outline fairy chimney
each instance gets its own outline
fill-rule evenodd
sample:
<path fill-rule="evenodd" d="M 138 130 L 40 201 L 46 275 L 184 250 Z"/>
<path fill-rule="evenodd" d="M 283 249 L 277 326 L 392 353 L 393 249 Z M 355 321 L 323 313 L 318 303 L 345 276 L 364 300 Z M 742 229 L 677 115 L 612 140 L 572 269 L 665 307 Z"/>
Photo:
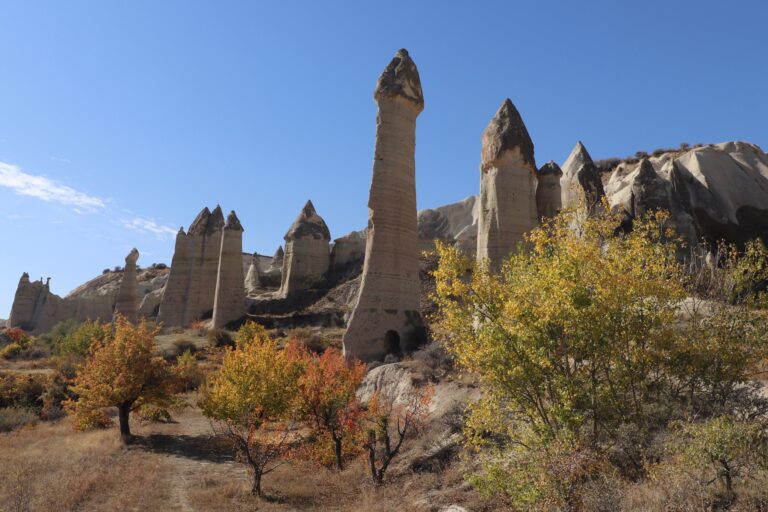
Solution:
<path fill-rule="evenodd" d="M 382 360 L 386 355 L 414 349 L 425 340 L 425 331 L 420 312 L 420 283 L 415 178 L 415 141 L 416 119 L 424 107 L 423 95 L 418 70 L 405 49 L 400 49 L 379 78 L 374 94 L 378 106 L 377 125 L 372 178 L 368 203 L 369 213 L 365 258 L 359 295 L 343 338 L 344 352 L 365 361 Z"/>

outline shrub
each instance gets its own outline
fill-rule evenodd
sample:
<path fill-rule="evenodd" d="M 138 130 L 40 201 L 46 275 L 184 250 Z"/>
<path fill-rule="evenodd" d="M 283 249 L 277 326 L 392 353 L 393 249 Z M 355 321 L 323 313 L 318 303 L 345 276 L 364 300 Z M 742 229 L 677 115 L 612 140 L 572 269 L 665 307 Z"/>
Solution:
<path fill-rule="evenodd" d="M 537 455 L 520 451 L 520 444 L 539 447 L 560 439 L 593 453 L 578 455 L 612 463 L 630 477 L 642 476 L 649 434 L 665 428 L 670 421 L 687 414 L 706 415 L 734 412 L 737 403 L 744 414 L 761 414 L 765 409 L 750 382 L 768 350 L 768 315 L 747 303 L 715 306 L 715 314 L 681 315 L 682 299 L 690 296 L 688 276 L 676 256 L 667 214 L 655 212 L 638 220 L 630 234 L 614 234 L 620 219 L 609 211 L 585 220 L 575 212 L 566 212 L 528 234 L 529 248 L 510 255 L 499 273 L 489 272 L 487 263 L 472 263 L 455 249 L 439 246 L 441 261 L 435 276 L 439 313 L 434 330 L 461 367 L 478 376 L 484 395 L 470 410 L 466 430 L 471 448 L 500 449 L 496 457 L 487 456 L 485 476 L 501 491 L 519 493 L 513 500 L 523 499 L 527 491 L 518 487 L 519 474 Z M 755 253 L 754 272 L 738 271 L 742 278 L 752 283 L 768 265 L 768 257 Z M 494 460 L 511 461 L 499 466 Z"/>
<path fill-rule="evenodd" d="M 145 404 L 137 410 L 137 414 L 141 420 L 146 422 L 163 423 L 170 423 L 173 421 L 169 411 L 167 409 L 150 404 Z"/>
<path fill-rule="evenodd" d="M 174 354 L 178 356 L 187 352 L 191 354 L 195 354 L 198 350 L 197 346 L 192 342 L 188 340 L 182 339 L 183 340 L 178 340 L 173 343 L 174 349 Z"/>
<path fill-rule="evenodd" d="M 235 342 L 229 332 L 225 330 L 220 328 L 216 328 L 209 331 L 207 336 L 210 343 L 217 347 L 235 347 Z"/>
<path fill-rule="evenodd" d="M 0 349 L 0 356 L 4 359 L 14 359 L 19 357 L 23 351 L 24 347 L 18 343 L 13 342 Z"/>
<path fill-rule="evenodd" d="M 193 353 L 189 351 L 185 351 L 176 358 L 176 363 L 173 368 L 174 375 L 178 381 L 177 385 L 180 392 L 187 392 L 197 389 L 202 383 L 204 379 L 204 375 L 197 362 Z"/>
<path fill-rule="evenodd" d="M 255 341 L 260 341 L 270 337 L 264 327 L 254 321 L 248 320 L 240 327 L 235 337 L 238 348 Z"/>
<path fill-rule="evenodd" d="M 0 432 L 6 432 L 28 425 L 33 425 L 39 420 L 38 415 L 33 411 L 24 407 L 13 406 L 11 407 L 0 408 Z"/>
<path fill-rule="evenodd" d="M 680 449 L 689 467 L 695 469 L 702 482 L 708 483 L 719 481 L 721 485 L 719 496 L 722 501 L 732 503 L 736 498 L 735 487 L 738 482 L 753 479 L 759 471 L 768 469 L 768 425 L 762 421 L 737 421 L 730 417 L 723 416 L 701 423 L 678 423 L 682 436 Z"/>
<path fill-rule="evenodd" d="M 208 332 L 207 323 L 206 321 L 202 320 L 196 320 L 191 324 L 190 328 L 194 331 L 198 333 L 199 335 L 203 335 L 207 333 Z"/>
<path fill-rule="evenodd" d="M 79 358 L 83 358 L 87 355 L 91 345 L 95 342 L 102 343 L 108 334 L 111 328 L 109 324 L 105 324 L 90 320 L 79 324 L 73 321 L 68 321 L 58 324 L 45 338 L 56 354 L 64 356 L 74 356 Z"/>

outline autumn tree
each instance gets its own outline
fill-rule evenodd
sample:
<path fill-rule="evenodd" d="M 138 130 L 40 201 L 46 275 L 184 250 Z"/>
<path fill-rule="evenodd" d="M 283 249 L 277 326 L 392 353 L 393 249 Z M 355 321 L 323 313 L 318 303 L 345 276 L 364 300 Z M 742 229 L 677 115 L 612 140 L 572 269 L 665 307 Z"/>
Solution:
<path fill-rule="evenodd" d="M 152 404 L 163 406 L 168 404 L 175 386 L 175 381 L 166 362 L 156 353 L 155 338 L 159 329 L 150 327 L 143 319 L 138 325 L 133 325 L 123 317 L 117 316 L 113 332 L 106 333 L 100 343 L 92 343 L 86 361 L 78 370 L 71 390 L 78 398 L 66 402 L 65 407 L 75 416 L 75 424 L 80 428 L 85 427 L 96 417 L 103 417 L 98 413 L 106 407 L 117 407 L 118 411 L 120 434 L 124 442 L 130 442 L 132 437 L 129 422 L 129 414 L 143 405 Z"/>
<path fill-rule="evenodd" d="M 367 453 L 370 474 L 374 485 L 379 485 L 383 482 L 386 472 L 392 461 L 400 452 L 405 440 L 412 437 L 424 426 L 429 404 L 435 391 L 431 386 L 423 389 L 413 391 L 399 403 L 394 399 L 379 392 L 375 393 L 368 402 L 366 413 L 363 418 L 364 426 L 361 432 L 364 448 Z"/>
<path fill-rule="evenodd" d="M 508 492 L 510 482 L 531 483 L 527 488 L 514 487 L 519 507 L 535 506 L 525 500 L 540 493 L 537 479 L 521 478 L 534 471 L 547 472 L 545 461 L 534 454 L 554 443 L 574 451 L 557 451 L 559 460 L 582 459 L 587 450 L 594 452 L 587 460 L 602 461 L 609 451 L 623 473 L 642 473 L 644 466 L 643 448 L 651 433 L 680 415 L 712 413 L 714 408 L 691 407 L 691 403 L 720 402 L 720 412 L 734 405 L 734 395 L 748 391 L 749 370 L 757 367 L 768 340 L 768 324 L 762 312 L 719 302 L 705 314 L 685 315 L 685 305 L 691 303 L 691 276 L 677 258 L 675 239 L 666 213 L 654 212 L 636 220 L 630 234 L 617 231 L 621 218 L 606 211 L 590 219 L 568 211 L 529 233 L 526 247 L 510 255 L 498 274 L 490 272 L 487 264 L 471 262 L 456 249 L 439 245 L 440 262 L 435 274 L 438 311 L 434 330 L 461 367 L 477 376 L 484 389 L 483 397 L 472 406 L 465 426 L 472 448 L 486 448 L 484 479 L 492 489 Z M 732 275 L 740 288 L 749 288 L 742 281 L 755 281 L 768 260 L 756 253 L 752 273 L 742 270 Z M 753 399 L 745 409 L 755 411 Z"/>
<path fill-rule="evenodd" d="M 262 496 L 261 478 L 275 469 L 279 463 L 277 459 L 285 451 L 290 433 L 289 427 L 297 391 L 297 384 L 302 368 L 298 359 L 291 350 L 280 350 L 276 342 L 257 328 L 250 340 L 238 335 L 237 347 L 227 349 L 221 368 L 211 377 L 203 390 L 199 404 L 206 416 L 213 420 L 215 432 L 230 440 L 239 458 L 247 467 L 252 474 L 252 494 Z"/>
<path fill-rule="evenodd" d="M 365 373 L 365 365 L 357 361 L 347 361 L 340 351 L 331 348 L 326 350 L 320 355 L 304 350 L 301 355 L 304 362 L 304 370 L 298 381 L 297 405 L 299 414 L 308 421 L 317 436 L 321 438 L 325 437 L 332 443 L 336 467 L 339 470 L 343 469 L 343 440 L 357 428 L 360 412 L 360 408 L 356 398 L 356 391 Z"/>

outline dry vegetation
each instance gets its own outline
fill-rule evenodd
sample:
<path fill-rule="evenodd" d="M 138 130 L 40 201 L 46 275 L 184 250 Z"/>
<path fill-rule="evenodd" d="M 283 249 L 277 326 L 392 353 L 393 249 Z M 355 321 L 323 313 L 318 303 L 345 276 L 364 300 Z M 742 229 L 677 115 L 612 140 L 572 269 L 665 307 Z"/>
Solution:
<path fill-rule="evenodd" d="M 243 467 L 233 461 L 228 448 L 211 437 L 210 425 L 197 408 L 192 407 L 173 414 L 175 423 L 163 424 L 134 422 L 132 427 L 139 439 L 138 443 L 127 448 L 122 445 L 115 429 L 76 433 L 67 419 L 0 435 L 0 510 L 62 510 L 215 510 L 221 512 L 247 510 L 327 510 L 358 511 L 393 510 L 405 503 L 415 504 L 410 510 L 429 511 L 458 502 L 473 510 L 494 510 L 492 506 L 464 484 L 462 471 L 457 464 L 440 473 L 413 473 L 406 462 L 394 467 L 389 482 L 378 489 L 371 486 L 364 460 L 357 460 L 341 473 L 309 462 L 288 460 L 264 482 L 267 498 L 261 499 L 251 496 L 249 478 Z M 413 442 L 411 448 L 419 447 L 419 442 Z"/>

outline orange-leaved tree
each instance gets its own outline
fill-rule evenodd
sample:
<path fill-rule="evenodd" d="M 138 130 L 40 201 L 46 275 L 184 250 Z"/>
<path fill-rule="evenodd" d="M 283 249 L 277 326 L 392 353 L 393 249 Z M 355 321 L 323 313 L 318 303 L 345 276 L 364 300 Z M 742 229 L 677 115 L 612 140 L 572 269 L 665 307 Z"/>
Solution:
<path fill-rule="evenodd" d="M 65 408 L 74 415 L 76 428 L 86 428 L 94 419 L 99 417 L 99 412 L 105 408 L 114 406 L 118 408 L 120 433 L 123 442 L 129 442 L 132 437 L 129 424 L 129 413 L 146 404 L 166 405 L 170 402 L 175 386 L 175 380 L 167 363 L 156 353 L 155 338 L 159 329 L 151 327 L 143 320 L 137 325 L 132 324 L 123 317 L 117 316 L 113 332 L 107 334 L 101 342 L 92 344 L 85 363 L 78 370 L 71 389 L 78 398 L 65 402 Z"/>
<path fill-rule="evenodd" d="M 343 470 L 343 440 L 356 430 L 361 410 L 356 399 L 356 391 L 365 373 L 365 365 L 359 361 L 347 360 L 341 352 L 336 349 L 331 348 L 326 350 L 320 355 L 303 350 L 304 371 L 298 381 L 297 409 L 302 418 L 308 422 L 318 438 L 322 448 L 322 439 L 332 443 L 336 469 Z M 323 455 L 321 450 L 317 455 Z"/>
<path fill-rule="evenodd" d="M 204 389 L 199 404 L 205 415 L 212 420 L 215 433 L 225 436 L 232 444 L 241 462 L 245 464 L 253 475 L 252 494 L 262 496 L 261 481 L 263 476 L 275 469 L 280 464 L 275 461 L 285 452 L 287 447 L 298 379 L 302 371 L 302 364 L 293 349 L 281 350 L 275 341 L 262 330 L 254 329 L 250 340 L 238 335 L 238 345 L 234 348 L 227 349 L 221 368 L 211 376 Z M 252 329 L 246 325 L 242 330 Z"/>

